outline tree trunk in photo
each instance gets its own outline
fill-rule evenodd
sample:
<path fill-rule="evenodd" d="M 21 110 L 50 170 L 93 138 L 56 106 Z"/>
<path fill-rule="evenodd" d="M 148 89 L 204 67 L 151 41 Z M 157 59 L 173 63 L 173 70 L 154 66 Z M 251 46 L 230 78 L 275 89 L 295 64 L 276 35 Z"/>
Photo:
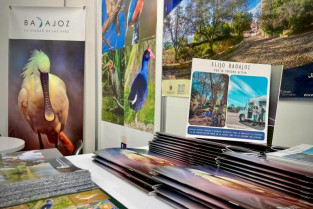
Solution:
<path fill-rule="evenodd" d="M 216 104 L 217 97 L 216 99 L 217 95 L 217 92 L 215 92 L 215 89 L 213 81 L 212 75 L 211 73 L 209 74 L 210 84 L 212 95 L 212 106 L 213 112 Z"/>
<path fill-rule="evenodd" d="M 223 94 L 220 104 L 218 111 L 219 114 L 223 114 L 223 112 L 224 108 L 227 103 L 228 88 L 228 84 L 229 82 L 227 77 L 225 76 L 223 76 L 221 81 L 224 85 L 222 89 L 223 93 Z"/>

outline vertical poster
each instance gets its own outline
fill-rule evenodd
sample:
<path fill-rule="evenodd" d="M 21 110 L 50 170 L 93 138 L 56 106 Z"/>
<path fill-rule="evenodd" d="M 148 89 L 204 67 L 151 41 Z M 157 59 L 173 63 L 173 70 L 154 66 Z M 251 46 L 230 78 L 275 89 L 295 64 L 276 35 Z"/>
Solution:
<path fill-rule="evenodd" d="M 52 148 L 56 147 L 65 155 L 73 154 L 74 150 L 82 145 L 83 135 L 84 82 L 85 25 L 85 10 L 82 8 L 63 8 L 14 7 L 10 10 L 9 45 L 9 120 L 8 127 L 9 136 L 20 138 L 25 140 L 25 150 Z"/>
<path fill-rule="evenodd" d="M 165 0 L 164 13 L 163 58 L 163 67 L 162 96 L 189 96 L 180 91 L 178 87 L 186 83 L 186 79 L 190 79 L 192 57 L 206 59 L 277 65 L 283 65 L 284 70 L 281 91 L 281 97 L 302 97 L 311 98 L 313 94 L 310 87 L 312 83 L 313 43 L 313 8 L 312 1 L 246 0 L 229 0 L 225 1 L 197 0 L 193 1 L 185 0 Z"/>
<path fill-rule="evenodd" d="M 240 141 L 246 141 L 258 143 L 267 143 L 267 133 L 269 102 L 269 92 L 271 73 L 271 66 L 267 65 L 244 63 L 197 59 L 193 59 L 192 72 L 189 115 L 187 123 L 187 136 L 207 138 L 224 139 Z"/>
<path fill-rule="evenodd" d="M 129 127 L 143 131 L 153 133 L 154 129 L 155 88 L 155 55 L 156 13 L 157 0 L 148 1 L 140 0 L 102 0 L 102 86 L 102 120 L 104 121 Z"/>

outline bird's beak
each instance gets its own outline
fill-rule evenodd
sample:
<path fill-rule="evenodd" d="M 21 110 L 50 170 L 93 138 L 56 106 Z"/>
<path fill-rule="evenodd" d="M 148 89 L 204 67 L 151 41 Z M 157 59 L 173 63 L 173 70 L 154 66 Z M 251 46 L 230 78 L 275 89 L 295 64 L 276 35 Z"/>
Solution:
<path fill-rule="evenodd" d="M 44 73 L 40 72 L 40 78 L 43 92 L 44 102 L 44 114 L 45 120 L 49 121 L 53 121 L 55 119 L 55 115 L 51 105 L 49 93 L 49 75 L 48 73 Z"/>
<path fill-rule="evenodd" d="M 151 50 L 150 53 L 150 59 L 155 59 L 155 56 Z"/>

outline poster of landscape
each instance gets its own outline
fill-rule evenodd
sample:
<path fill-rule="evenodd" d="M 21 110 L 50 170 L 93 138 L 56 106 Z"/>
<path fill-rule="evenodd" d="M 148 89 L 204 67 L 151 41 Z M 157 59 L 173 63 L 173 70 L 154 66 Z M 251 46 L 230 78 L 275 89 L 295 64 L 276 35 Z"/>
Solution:
<path fill-rule="evenodd" d="M 313 7 L 312 1 L 308 0 L 222 0 L 218 1 L 212 0 L 183 0 L 179 1 L 175 0 L 166 0 L 164 8 L 163 58 L 163 81 L 172 80 L 183 80 L 190 79 L 191 65 L 192 58 L 198 58 L 261 64 L 282 65 L 284 69 L 300 70 L 296 68 L 313 62 L 313 13 L 312 15 Z M 162 94 L 168 89 L 163 90 Z"/>

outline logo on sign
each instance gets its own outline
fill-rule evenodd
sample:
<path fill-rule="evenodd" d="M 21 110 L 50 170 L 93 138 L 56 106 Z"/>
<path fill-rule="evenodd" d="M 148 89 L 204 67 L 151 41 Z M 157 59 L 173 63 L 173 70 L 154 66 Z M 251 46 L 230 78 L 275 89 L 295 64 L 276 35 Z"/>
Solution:
<path fill-rule="evenodd" d="M 178 84 L 178 92 L 176 93 L 180 94 L 184 94 L 185 90 L 185 84 Z"/>
<path fill-rule="evenodd" d="M 43 26 L 48 27 L 57 27 L 61 28 L 70 27 L 70 21 L 68 20 L 43 20 L 39 17 L 36 17 L 36 19 L 25 19 L 24 22 L 24 26 L 32 26 L 40 28 Z"/>

